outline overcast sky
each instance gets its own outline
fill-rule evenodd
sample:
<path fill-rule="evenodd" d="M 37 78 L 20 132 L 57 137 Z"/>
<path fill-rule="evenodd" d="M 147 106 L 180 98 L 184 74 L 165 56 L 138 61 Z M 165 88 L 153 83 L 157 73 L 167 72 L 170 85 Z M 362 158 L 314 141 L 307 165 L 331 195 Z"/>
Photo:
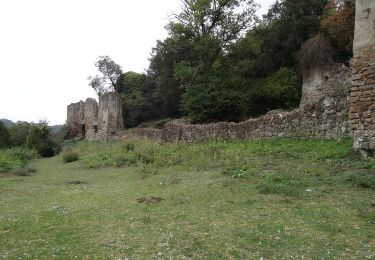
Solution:
<path fill-rule="evenodd" d="M 66 119 L 66 106 L 73 102 L 97 96 L 87 84 L 87 77 L 95 73 L 94 63 L 97 57 L 103 55 L 108 55 L 123 67 L 123 71 L 130 71 L 143 72 L 148 66 L 148 60 L 152 48 L 158 39 L 163 39 L 167 36 L 164 27 L 167 23 L 169 14 L 179 12 L 180 0 L 4 0 L 0 0 L 0 118 L 6 118 L 15 121 L 21 120 L 37 122 L 41 119 L 46 119 L 52 124 L 63 124 Z M 257 14 L 263 14 L 274 0 L 256 0 L 262 7 Z"/>

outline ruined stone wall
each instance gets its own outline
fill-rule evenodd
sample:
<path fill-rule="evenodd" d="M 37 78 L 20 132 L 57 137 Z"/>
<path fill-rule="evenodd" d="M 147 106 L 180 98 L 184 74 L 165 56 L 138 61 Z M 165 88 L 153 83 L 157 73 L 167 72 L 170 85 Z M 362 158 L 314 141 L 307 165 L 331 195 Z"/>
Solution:
<path fill-rule="evenodd" d="M 308 104 L 313 104 L 317 102 L 323 97 L 323 93 L 318 89 L 324 82 L 324 73 L 319 70 L 316 70 L 311 72 L 309 76 L 303 79 L 302 91 L 302 95 L 300 104 L 300 108 Z"/>
<path fill-rule="evenodd" d="M 122 105 L 122 100 L 120 95 L 116 93 L 110 92 L 101 96 L 99 103 L 98 123 L 99 133 L 103 138 L 113 136 L 118 130 L 123 128 Z"/>
<path fill-rule="evenodd" d="M 97 124 L 98 118 L 98 105 L 96 100 L 91 98 L 87 98 L 85 102 L 84 118 L 85 120 L 85 128 L 86 134 L 85 132 L 86 139 L 94 139 L 98 131 L 98 122 Z"/>
<path fill-rule="evenodd" d="M 350 88 L 352 85 L 352 68 L 346 66 L 342 64 L 334 64 L 329 71 L 323 72 L 317 70 L 311 73 L 308 77 L 303 80 L 302 92 L 302 96 L 300 106 L 302 108 L 307 105 L 312 105 L 317 103 L 323 99 L 330 97 L 339 95 L 344 97 L 345 95 L 348 97 L 350 92 Z"/>
<path fill-rule="evenodd" d="M 140 128 L 132 130 L 134 134 L 140 136 L 162 141 L 167 142 L 181 141 L 190 143 L 210 140 L 213 139 L 238 139 L 242 140 L 279 137 L 296 138 L 331 139 L 351 136 L 348 117 L 349 103 L 349 94 L 351 87 L 351 69 L 342 65 L 335 65 L 330 72 L 325 73 L 321 83 L 316 89 L 321 97 L 314 103 L 305 104 L 299 109 L 292 111 L 272 111 L 265 115 L 258 118 L 250 119 L 244 122 L 236 123 L 223 122 L 212 124 L 191 125 L 181 120 L 175 120 L 170 122 L 162 129 Z"/>
<path fill-rule="evenodd" d="M 84 109 L 85 105 L 83 101 L 79 101 L 81 102 L 70 104 L 67 108 L 67 122 L 66 122 L 68 129 L 68 133 L 69 137 L 74 137 L 80 134 L 82 134 L 82 127 L 81 127 L 84 123 Z"/>
<path fill-rule="evenodd" d="M 106 140 L 113 135 L 119 130 L 123 129 L 122 108 L 122 102 L 120 94 L 110 92 L 112 93 L 107 93 L 101 96 L 99 100 L 99 107 L 95 99 L 89 98 L 84 102 L 82 101 L 69 105 L 67 109 L 67 125 L 70 138 L 73 138 L 80 135 L 85 137 L 88 140 L 93 140 L 102 139 Z"/>
<path fill-rule="evenodd" d="M 350 98 L 350 119 L 351 125 L 354 135 L 354 148 L 359 149 L 365 152 L 369 150 L 375 150 L 375 0 L 357 0 L 356 5 L 356 15 L 355 36 L 353 49 L 354 53 L 353 64 L 353 85 Z"/>

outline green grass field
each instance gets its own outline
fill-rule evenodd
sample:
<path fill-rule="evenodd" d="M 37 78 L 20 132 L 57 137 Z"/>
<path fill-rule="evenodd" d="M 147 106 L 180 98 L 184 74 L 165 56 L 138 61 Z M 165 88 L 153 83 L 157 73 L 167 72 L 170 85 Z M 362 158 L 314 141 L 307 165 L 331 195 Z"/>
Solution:
<path fill-rule="evenodd" d="M 350 142 L 322 141 L 280 140 L 237 142 L 212 142 L 205 144 L 160 144 L 142 140 L 129 140 L 120 142 L 104 144 L 84 142 L 69 148 L 79 153 L 81 159 L 72 163 L 64 163 L 61 156 L 49 159 L 34 160 L 30 165 L 38 170 L 30 176 L 13 176 L 6 174 L 0 175 L 0 259 L 169 259 L 193 258 L 228 259 L 279 259 L 283 258 L 312 259 L 375 259 L 375 160 L 364 161 L 350 154 Z"/>

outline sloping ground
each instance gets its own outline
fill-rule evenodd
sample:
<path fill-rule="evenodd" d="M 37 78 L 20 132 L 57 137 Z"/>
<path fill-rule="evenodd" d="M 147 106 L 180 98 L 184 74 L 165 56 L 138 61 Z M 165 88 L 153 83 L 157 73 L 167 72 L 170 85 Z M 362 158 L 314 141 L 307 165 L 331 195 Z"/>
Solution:
<path fill-rule="evenodd" d="M 269 140 L 265 142 L 242 142 L 195 144 L 160 144 L 139 140 L 129 140 L 122 143 L 96 144 L 81 143 L 76 148 L 81 153 L 81 161 L 63 165 L 61 157 L 39 160 L 32 164 L 39 170 L 30 177 L 0 177 L 0 259 L 69 259 L 180 258 L 226 258 L 269 259 L 292 258 L 355 259 L 375 258 L 375 161 L 362 161 L 348 154 L 351 144 L 328 141 Z"/>

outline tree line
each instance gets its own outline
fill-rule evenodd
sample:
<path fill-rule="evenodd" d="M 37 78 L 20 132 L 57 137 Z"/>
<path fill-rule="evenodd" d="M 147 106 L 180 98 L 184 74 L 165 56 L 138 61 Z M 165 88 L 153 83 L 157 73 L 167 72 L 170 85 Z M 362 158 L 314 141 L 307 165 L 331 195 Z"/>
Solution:
<path fill-rule="evenodd" d="M 260 115 L 274 109 L 291 109 L 298 106 L 301 94 L 302 76 L 311 69 L 311 64 L 322 67 L 326 61 L 348 63 L 351 57 L 354 32 L 355 0 L 281 0 L 274 3 L 263 18 L 259 19 L 255 14 L 257 7 L 253 0 L 182 0 L 182 9 L 179 14 L 175 14 L 166 26 L 168 37 L 157 42 L 151 54 L 149 67 L 145 73 L 123 72 L 120 66 L 107 56 L 100 57 L 96 63 L 100 75 L 89 78 L 90 85 L 100 95 L 109 90 L 116 91 L 123 96 L 123 104 L 124 122 L 127 127 L 133 127 L 150 120 L 187 116 L 193 123 L 203 123 L 221 121 L 240 121 L 247 118 Z M 320 60 L 313 56 L 318 52 L 327 60 Z"/>
<path fill-rule="evenodd" d="M 52 133 L 51 129 L 48 125 L 48 121 L 43 120 L 38 123 L 31 123 L 20 121 L 11 125 L 7 127 L 5 125 L 1 120 L 0 123 L 0 149 L 6 149 L 16 147 L 20 147 L 29 149 L 37 151 L 40 156 L 45 157 L 51 157 L 55 155 L 59 152 L 61 143 L 66 137 L 66 127 L 62 128 L 58 133 Z"/>

